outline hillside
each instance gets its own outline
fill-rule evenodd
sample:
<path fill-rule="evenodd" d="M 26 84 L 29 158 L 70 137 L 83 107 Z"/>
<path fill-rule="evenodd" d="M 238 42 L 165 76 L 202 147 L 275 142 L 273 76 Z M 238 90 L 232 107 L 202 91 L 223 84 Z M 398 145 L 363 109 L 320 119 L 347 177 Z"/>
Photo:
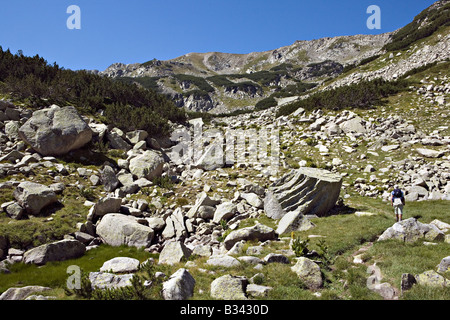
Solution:
<path fill-rule="evenodd" d="M 448 1 L 439 1 L 423 12 L 409 25 L 395 33 L 376 36 L 356 36 L 303 41 L 272 51 L 242 55 L 216 53 L 189 54 L 170 61 L 153 61 L 140 65 L 113 65 L 102 75 L 62 70 L 39 57 L 29 58 L 0 50 L 0 300 L 36 299 L 89 300 L 265 300 L 450 300 L 450 212 L 450 75 Z M 402 187 L 406 201 L 402 221 L 397 221 L 389 199 L 395 185 Z M 219 112 L 216 102 L 230 110 L 251 106 L 246 110 L 223 115 L 185 113 L 186 103 L 192 103 L 190 110 Z"/>
<path fill-rule="evenodd" d="M 218 113 L 226 113 L 242 109 L 253 109 L 257 103 L 274 95 L 285 96 L 303 94 L 303 92 L 292 92 L 292 86 L 303 85 L 301 83 L 330 85 L 334 87 L 348 84 L 363 79 L 369 80 L 382 77 L 387 80 L 391 80 L 423 65 L 447 59 L 449 55 L 448 45 L 449 7 L 448 1 L 439 1 L 418 15 L 410 24 L 394 32 L 377 35 L 361 35 L 319 39 L 310 41 L 297 41 L 292 45 L 268 51 L 245 54 L 235 54 L 214 52 L 206 53 L 192 53 L 167 61 L 154 60 L 141 64 L 114 64 L 99 74 L 129 82 L 137 83 L 145 87 L 154 89 L 169 96 L 177 105 L 191 111 Z"/>

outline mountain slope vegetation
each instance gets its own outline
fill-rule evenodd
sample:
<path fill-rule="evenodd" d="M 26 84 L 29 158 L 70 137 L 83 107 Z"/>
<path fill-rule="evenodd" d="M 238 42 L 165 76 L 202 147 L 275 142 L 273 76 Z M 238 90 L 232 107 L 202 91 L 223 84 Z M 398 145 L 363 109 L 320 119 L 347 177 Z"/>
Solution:
<path fill-rule="evenodd" d="M 37 56 L 31 57 L 26 57 L 21 54 L 13 54 L 8 50 L 0 49 L 0 91 L 11 96 L 15 100 L 22 101 L 28 106 L 34 108 L 54 104 L 64 105 L 72 104 L 84 113 L 89 114 L 94 114 L 98 111 L 107 109 L 108 113 L 107 122 L 123 128 L 132 126 L 138 129 L 146 129 L 152 134 L 167 134 L 169 130 L 167 119 L 176 122 L 185 121 L 185 112 L 177 107 L 166 97 L 152 90 L 139 87 L 133 84 L 117 81 L 85 71 L 73 71 L 60 68 L 56 63 L 50 66 L 44 58 Z"/>

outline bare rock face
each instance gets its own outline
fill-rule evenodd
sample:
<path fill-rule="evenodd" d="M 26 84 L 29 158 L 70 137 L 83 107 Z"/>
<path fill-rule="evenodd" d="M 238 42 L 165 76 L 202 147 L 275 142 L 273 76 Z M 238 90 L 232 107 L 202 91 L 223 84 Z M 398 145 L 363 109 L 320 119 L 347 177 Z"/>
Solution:
<path fill-rule="evenodd" d="M 268 217 L 275 219 L 282 219 L 287 213 L 295 211 L 304 215 L 311 214 L 309 215 L 325 216 L 335 205 L 341 190 L 342 182 L 341 176 L 322 169 L 304 167 L 291 172 L 275 182 L 268 190 L 264 203 L 264 208 Z"/>
<path fill-rule="evenodd" d="M 47 156 L 51 155 L 53 156 L 62 155 L 74 150 L 82 147 L 91 141 L 93 133 L 87 123 L 83 120 L 74 107 L 70 106 L 62 108 L 55 106 L 34 112 L 32 117 L 19 129 L 19 135 L 22 140 L 31 145 L 31 147 L 42 155 Z"/>

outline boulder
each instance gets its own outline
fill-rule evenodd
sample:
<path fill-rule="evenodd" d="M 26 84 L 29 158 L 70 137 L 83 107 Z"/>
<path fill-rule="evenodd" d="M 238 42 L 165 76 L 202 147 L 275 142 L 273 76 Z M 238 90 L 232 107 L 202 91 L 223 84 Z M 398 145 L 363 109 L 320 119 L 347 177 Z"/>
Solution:
<path fill-rule="evenodd" d="M 96 216 L 104 216 L 105 214 L 112 213 L 119 213 L 121 208 L 122 200 L 121 198 L 118 198 L 106 196 L 99 199 L 99 201 L 93 206 L 92 213 Z"/>
<path fill-rule="evenodd" d="M 160 254 L 159 259 L 159 264 L 167 264 L 172 265 L 180 262 L 184 259 L 189 258 L 191 254 L 191 250 L 185 246 L 183 242 L 177 241 L 169 241 L 164 247 Z"/>
<path fill-rule="evenodd" d="M 175 237 L 177 241 L 185 238 L 188 234 L 184 220 L 185 220 L 182 209 L 178 208 L 165 220 L 166 226 L 162 233 L 163 238 L 168 239 Z"/>
<path fill-rule="evenodd" d="M 107 165 L 106 165 L 101 172 L 100 180 L 104 187 L 105 191 L 110 192 L 112 192 L 119 186 L 120 182 L 118 179 L 114 170 L 111 166 Z"/>
<path fill-rule="evenodd" d="M 443 258 L 440 263 L 438 267 L 438 272 L 443 273 L 449 271 L 450 267 L 450 256 L 446 256 L 448 257 Z"/>
<path fill-rule="evenodd" d="M 13 219 L 18 220 L 19 220 L 23 219 L 26 215 L 24 210 L 18 203 L 14 202 L 6 207 L 5 210 L 8 216 Z"/>
<path fill-rule="evenodd" d="M 163 166 L 165 162 L 163 158 L 160 154 L 155 151 L 148 150 L 143 153 L 131 159 L 129 163 L 129 170 L 137 179 L 144 178 L 151 180 L 162 175 L 163 170 Z"/>
<path fill-rule="evenodd" d="M 220 203 L 220 202 L 216 200 L 210 199 L 206 192 L 202 192 L 198 197 L 194 205 L 188 212 L 186 215 L 189 218 L 195 218 L 198 216 L 198 212 L 201 206 L 208 206 L 212 207 L 215 206 Z"/>
<path fill-rule="evenodd" d="M 418 148 L 415 150 L 422 156 L 428 158 L 438 158 L 442 157 L 445 153 L 446 152 L 434 150 L 430 149 Z"/>
<path fill-rule="evenodd" d="M 86 248 L 84 244 L 76 240 L 65 239 L 60 241 L 54 242 L 49 244 L 45 244 L 27 251 L 24 253 L 23 260 L 26 264 L 30 264 L 43 265 L 51 261 L 61 261 L 78 258 L 84 255 Z"/>
<path fill-rule="evenodd" d="M 25 209 L 26 212 L 32 215 L 38 215 L 42 209 L 47 206 L 58 201 L 56 194 L 52 189 L 44 185 L 36 183 L 26 181 L 19 184 L 14 192 L 14 196 L 20 206 Z"/>
<path fill-rule="evenodd" d="M 256 208 L 261 209 L 264 207 L 264 202 L 254 193 L 242 193 L 241 192 L 240 197 L 247 201 L 247 203 Z"/>
<path fill-rule="evenodd" d="M 215 170 L 219 168 L 223 168 L 225 165 L 223 150 L 223 146 L 219 143 L 213 143 L 206 148 L 203 153 L 196 162 L 191 166 L 194 168 L 202 169 L 206 171 L 210 171 Z"/>
<path fill-rule="evenodd" d="M 297 275 L 309 289 L 318 289 L 323 286 L 323 281 L 321 272 L 320 268 L 316 263 L 309 259 L 304 257 L 300 257 L 295 265 L 290 269 L 297 274 Z"/>
<path fill-rule="evenodd" d="M 247 300 L 246 293 L 246 289 L 248 284 L 248 280 L 244 277 L 240 277 L 228 275 L 224 275 L 214 280 L 211 284 L 211 297 L 215 299 L 224 300 Z"/>
<path fill-rule="evenodd" d="M 366 128 L 363 124 L 363 120 L 359 117 L 354 118 L 346 121 L 341 124 L 340 127 L 345 133 L 354 133 L 363 134 L 366 132 Z"/>
<path fill-rule="evenodd" d="M 135 274 L 126 274 L 118 275 L 110 273 L 102 272 L 89 272 L 89 281 L 90 279 L 92 289 L 116 289 L 125 287 L 133 285 L 131 281 L 134 275 Z"/>
<path fill-rule="evenodd" d="M 292 171 L 272 184 L 267 193 L 264 203 L 264 208 L 267 216 L 274 219 L 281 219 L 289 212 L 296 211 L 300 214 L 306 215 L 308 214 L 320 216 L 326 216 L 330 210 L 334 207 L 339 196 L 342 184 L 342 176 L 332 173 L 326 170 L 306 167 Z"/>
<path fill-rule="evenodd" d="M 271 263 L 275 263 L 290 264 L 290 263 L 289 259 L 285 256 L 281 254 L 273 253 L 269 253 L 269 254 L 265 256 L 263 260 L 266 264 Z"/>
<path fill-rule="evenodd" d="M 234 245 L 234 244 L 242 240 L 247 241 L 254 241 L 252 240 L 260 241 L 275 240 L 277 237 L 277 233 L 271 228 L 258 223 L 252 227 L 248 227 L 233 231 L 226 237 L 223 243 L 225 248 L 229 251 Z"/>
<path fill-rule="evenodd" d="M 267 297 L 268 293 L 273 289 L 272 287 L 259 285 L 255 284 L 249 284 L 246 289 L 246 293 L 251 297 L 259 298 L 263 297 Z"/>
<path fill-rule="evenodd" d="M 291 211 L 281 218 L 278 224 L 276 232 L 280 235 L 291 232 L 296 231 L 305 231 L 314 228 L 315 226 L 310 220 L 298 211 Z"/>
<path fill-rule="evenodd" d="M 42 155 L 46 156 L 51 155 L 63 155 L 71 151 L 82 147 L 91 141 L 93 132 L 84 120 L 83 120 L 74 107 L 70 106 L 62 108 L 55 106 L 46 109 L 35 111 L 32 116 L 19 130 L 19 134 L 20 138 L 30 145 L 36 151 Z"/>
<path fill-rule="evenodd" d="M 163 283 L 162 295 L 165 300 L 186 300 L 193 296 L 195 284 L 195 280 L 189 272 L 186 269 L 182 268 L 177 270 L 174 274 L 170 276 L 169 280 Z"/>
<path fill-rule="evenodd" d="M 40 293 L 51 290 L 51 288 L 39 286 L 24 286 L 26 287 L 16 288 L 10 288 L 8 289 L 0 295 L 0 300 L 25 300 L 27 297 L 36 293 Z"/>
<path fill-rule="evenodd" d="M 441 275 L 435 271 L 433 270 L 430 270 L 426 271 L 421 274 L 415 276 L 416 281 L 418 285 L 430 286 L 437 287 L 443 287 L 447 286 L 448 281 Z"/>
<path fill-rule="evenodd" d="M 418 221 L 414 218 L 410 218 L 396 223 L 391 227 L 389 228 L 379 237 L 378 241 L 381 241 L 389 239 L 397 239 L 406 242 L 414 242 L 418 240 L 423 239 L 435 241 L 444 241 L 444 235 L 435 225 L 429 224 L 424 224 Z"/>
<path fill-rule="evenodd" d="M 147 131 L 143 130 L 134 130 L 136 131 L 127 132 L 126 134 L 126 138 L 134 145 L 138 143 L 139 142 L 145 141 L 147 139 L 148 135 Z"/>
<path fill-rule="evenodd" d="M 217 206 L 216 210 L 214 214 L 213 222 L 216 223 L 220 223 L 221 219 L 226 221 L 233 217 L 235 215 L 236 211 L 237 208 L 235 204 L 231 202 L 224 202 Z"/>
<path fill-rule="evenodd" d="M 140 263 L 139 260 L 133 258 L 125 257 L 117 257 L 104 262 L 104 263 L 100 269 L 101 272 L 124 273 L 130 273 L 138 271 Z"/>
<path fill-rule="evenodd" d="M 212 255 L 214 256 L 210 256 L 206 263 L 209 265 L 227 267 L 232 267 L 239 266 L 240 262 L 235 258 L 231 256 L 227 255 Z"/>
<path fill-rule="evenodd" d="M 107 131 L 106 136 L 107 139 L 109 143 L 109 146 L 114 149 L 124 150 L 128 151 L 132 148 L 131 145 L 126 142 L 124 138 L 125 136 L 123 132 L 119 129 L 114 127 L 111 131 Z"/>
<path fill-rule="evenodd" d="M 121 214 L 111 213 L 105 215 L 98 224 L 96 230 L 99 237 L 106 243 L 112 246 L 117 246 L 124 245 L 133 246 L 139 248 L 145 248 L 150 246 L 154 236 L 154 232 L 150 227 L 140 224 L 136 218 L 132 216 L 128 216 Z"/>

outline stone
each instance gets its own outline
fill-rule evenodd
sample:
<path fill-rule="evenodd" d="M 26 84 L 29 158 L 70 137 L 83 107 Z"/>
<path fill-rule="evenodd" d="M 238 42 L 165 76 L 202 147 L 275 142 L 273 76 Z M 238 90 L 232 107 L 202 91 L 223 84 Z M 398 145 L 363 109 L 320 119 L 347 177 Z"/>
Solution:
<path fill-rule="evenodd" d="M 157 232 L 158 231 L 162 230 L 166 225 L 165 220 L 159 217 L 151 217 L 146 219 L 148 222 L 148 226 Z"/>
<path fill-rule="evenodd" d="M 110 192 L 112 192 L 119 186 L 120 182 L 118 179 L 114 170 L 111 166 L 107 165 L 106 165 L 101 172 L 100 179 L 102 184 L 103 184 L 105 191 Z"/>
<path fill-rule="evenodd" d="M 187 300 L 194 295 L 194 289 L 196 281 L 188 271 L 182 267 L 181 269 L 177 270 L 174 274 L 170 276 L 169 280 L 163 283 L 162 295 L 165 300 Z"/>
<path fill-rule="evenodd" d="M 46 109 L 35 111 L 32 116 L 19 130 L 19 135 L 21 139 L 27 143 L 36 151 L 44 156 L 51 155 L 63 155 L 73 150 L 79 149 L 91 141 L 93 133 L 91 129 L 81 117 L 73 106 L 61 108 L 56 105 Z"/>
<path fill-rule="evenodd" d="M 320 268 L 316 263 L 309 259 L 304 257 L 298 258 L 296 264 L 290 269 L 297 274 L 297 275 L 309 289 L 314 289 L 312 290 L 318 289 L 323 286 L 323 281 L 321 272 Z"/>
<path fill-rule="evenodd" d="M 4 126 L 5 133 L 11 141 L 12 140 L 17 140 L 21 137 L 19 137 L 19 132 L 20 126 L 18 121 L 9 121 L 5 123 L 5 128 Z"/>
<path fill-rule="evenodd" d="M 427 158 L 438 158 L 442 157 L 445 153 L 446 152 L 434 150 L 430 149 L 418 148 L 415 150 L 421 155 Z"/>
<path fill-rule="evenodd" d="M 96 228 L 96 232 L 103 242 L 112 246 L 119 246 L 124 245 L 133 246 L 139 248 L 146 248 L 150 246 L 154 236 L 154 232 L 150 227 L 142 225 L 138 221 L 138 219 L 132 216 L 127 216 L 122 214 L 110 213 L 102 217 Z"/>
<path fill-rule="evenodd" d="M 107 131 L 106 136 L 107 139 L 109 143 L 109 146 L 114 149 L 125 150 L 127 151 L 131 149 L 131 145 L 127 143 L 123 137 L 124 136 L 122 131 L 116 128 L 115 128 L 110 131 Z"/>
<path fill-rule="evenodd" d="M 431 222 L 429 223 L 433 225 L 434 225 L 440 229 L 441 231 L 445 233 L 450 230 L 450 224 L 443 222 L 437 219 L 436 219 Z"/>
<path fill-rule="evenodd" d="M 215 170 L 219 168 L 223 168 L 225 165 L 223 149 L 222 145 L 219 143 L 214 143 L 206 147 L 204 151 L 198 160 L 193 164 L 193 168 L 201 169 L 206 171 L 210 171 Z"/>
<path fill-rule="evenodd" d="M 219 204 L 220 202 L 221 201 L 214 200 L 209 197 L 206 192 L 202 192 L 198 197 L 193 207 L 190 209 L 186 215 L 189 218 L 194 218 L 198 217 L 198 212 L 200 207 L 205 206 L 213 207 Z"/>
<path fill-rule="evenodd" d="M 197 256 L 206 257 L 210 257 L 213 253 L 211 246 L 207 245 L 198 245 L 193 248 L 192 254 Z"/>
<path fill-rule="evenodd" d="M 402 294 L 403 292 L 411 289 L 416 282 L 414 275 L 407 273 L 403 273 L 401 279 L 401 290 Z"/>
<path fill-rule="evenodd" d="M 210 220 L 214 218 L 214 215 L 216 208 L 209 206 L 208 206 L 203 205 L 198 208 L 197 215 L 198 217 L 206 220 Z"/>
<path fill-rule="evenodd" d="M 56 261 L 61 261 L 78 258 L 84 255 L 86 248 L 84 244 L 76 240 L 67 239 L 43 245 L 24 252 L 23 261 L 27 264 L 45 265 L 47 262 Z"/>
<path fill-rule="evenodd" d="M 382 146 L 381 149 L 382 151 L 387 152 L 393 151 L 399 149 L 400 147 L 401 146 L 397 144 L 393 144 L 393 145 Z"/>
<path fill-rule="evenodd" d="M 251 256 L 241 256 L 236 258 L 241 262 L 245 262 L 244 263 L 255 265 L 262 264 L 266 263 L 261 259 L 257 257 Z"/>
<path fill-rule="evenodd" d="M 131 143 L 134 145 L 138 143 L 139 142 L 145 141 L 147 139 L 148 135 L 147 131 L 143 130 L 137 130 L 129 132 L 126 133 L 126 137 L 129 141 Z"/>
<path fill-rule="evenodd" d="M 437 287 L 443 287 L 447 286 L 447 281 L 444 277 L 433 270 L 428 270 L 430 271 L 426 271 L 421 274 L 415 276 L 416 281 L 418 285 L 430 286 Z"/>
<path fill-rule="evenodd" d="M 414 242 L 421 239 L 433 240 L 437 239 L 439 240 L 443 240 L 443 233 L 438 230 L 434 225 L 429 225 L 421 223 L 414 218 L 411 218 L 395 223 L 392 227 L 388 228 L 378 239 L 378 241 L 381 241 L 389 239 L 395 239 L 400 240 L 406 242 Z M 426 236 L 428 232 L 430 235 Z"/>
<path fill-rule="evenodd" d="M 6 207 L 5 211 L 9 217 L 16 220 L 20 220 L 26 217 L 25 211 L 18 203 L 14 202 Z"/>
<path fill-rule="evenodd" d="M 53 290 L 52 289 L 48 287 L 36 286 L 24 286 L 26 287 L 16 288 L 10 288 L 8 289 L 0 295 L 0 300 L 25 300 L 27 297 L 36 293 L 41 293 L 46 291 Z"/>
<path fill-rule="evenodd" d="M 357 133 L 362 134 L 366 133 L 366 129 L 362 121 L 363 121 L 360 117 L 356 117 L 354 118 L 346 121 L 341 124 L 340 125 L 341 129 L 346 133 Z"/>
<path fill-rule="evenodd" d="M 117 257 L 104 262 L 104 263 L 100 269 L 100 272 L 123 273 L 132 273 L 138 271 L 140 263 L 139 260 L 133 258 L 125 257 Z"/>
<path fill-rule="evenodd" d="M 247 300 L 246 289 L 248 284 L 248 280 L 246 278 L 229 275 L 224 275 L 214 280 L 211 284 L 211 291 L 210 293 L 212 298 L 222 300 Z"/>
<path fill-rule="evenodd" d="M 264 202 L 254 193 L 242 193 L 241 192 L 240 197 L 247 201 L 247 203 L 256 208 L 261 209 L 264 207 Z"/>
<path fill-rule="evenodd" d="M 113 213 L 119 213 L 121 208 L 122 200 L 121 198 L 111 197 L 107 196 L 99 199 L 99 200 L 93 207 L 93 214 L 100 217 L 106 215 L 104 214 Z"/>
<path fill-rule="evenodd" d="M 94 236 L 90 235 L 90 234 L 78 231 L 74 234 L 76 240 L 77 240 L 86 245 L 90 243 L 90 242 L 94 240 Z"/>
<path fill-rule="evenodd" d="M 16 150 L 14 150 L 1 157 L 0 158 L 0 162 L 8 161 L 12 163 L 16 163 L 17 160 L 21 160 L 24 156 L 24 154 L 23 153 Z"/>
<path fill-rule="evenodd" d="M 102 272 L 89 272 L 89 281 L 90 279 L 92 289 L 116 289 L 131 286 L 132 282 L 131 281 L 134 275 L 135 274 L 128 274 L 118 275 L 110 273 Z"/>
<path fill-rule="evenodd" d="M 214 214 L 213 222 L 216 223 L 220 223 L 221 219 L 226 221 L 233 217 L 236 214 L 237 208 L 235 204 L 231 202 L 224 202 L 217 206 L 216 210 Z"/>
<path fill-rule="evenodd" d="M 339 196 L 342 184 L 342 176 L 332 173 L 326 170 L 307 167 L 303 167 L 292 171 L 272 184 L 267 192 L 264 202 L 264 209 L 268 217 L 275 219 L 281 219 L 289 212 L 296 211 L 304 215 L 308 214 L 320 216 L 326 216 L 330 210 L 334 207 Z"/>
<path fill-rule="evenodd" d="M 239 266 L 240 262 L 235 258 L 231 256 L 227 255 L 212 255 L 214 256 L 210 256 L 206 263 L 209 265 L 225 267 L 229 268 Z"/>
<path fill-rule="evenodd" d="M 281 254 L 274 253 L 270 253 L 264 257 L 263 260 L 266 263 L 275 263 L 290 264 L 290 263 L 289 259 L 285 256 Z"/>
<path fill-rule="evenodd" d="M 384 300 L 396 300 L 396 289 L 389 284 L 390 283 L 384 282 L 386 283 L 376 283 L 369 289 L 377 293 L 382 296 Z"/>
<path fill-rule="evenodd" d="M 231 232 L 225 239 L 223 243 L 225 248 L 229 251 L 234 245 L 234 244 L 242 240 L 247 241 L 260 241 L 275 240 L 278 236 L 276 232 L 271 228 L 261 224 L 257 223 L 252 227 L 248 227 L 236 230 Z"/>
<path fill-rule="evenodd" d="M 185 220 L 182 209 L 178 208 L 165 220 L 166 226 L 162 233 L 163 238 L 168 239 L 175 237 L 177 241 L 184 239 L 188 235 L 188 231 L 186 227 Z"/>
<path fill-rule="evenodd" d="M 249 284 L 246 289 L 246 291 L 247 295 L 251 297 L 260 298 L 267 297 L 268 293 L 273 289 L 272 287 L 259 285 L 255 284 Z"/>
<path fill-rule="evenodd" d="M 291 211 L 282 217 L 279 222 L 276 232 L 280 235 L 286 233 L 297 231 L 306 231 L 315 227 L 315 226 L 311 221 L 298 211 Z"/>
<path fill-rule="evenodd" d="M 443 258 L 440 263 L 438 267 L 438 272 L 443 273 L 449 271 L 450 267 L 450 256 L 446 256 L 448 257 Z"/>
<path fill-rule="evenodd" d="M 159 264 L 165 264 L 172 265 L 180 262 L 184 259 L 188 259 L 192 253 L 190 249 L 185 246 L 183 242 L 177 241 L 169 241 L 164 247 L 160 254 L 159 259 Z"/>
<path fill-rule="evenodd" d="M 144 178 L 151 180 L 162 175 L 163 170 L 163 166 L 165 162 L 163 158 L 160 154 L 152 150 L 148 150 L 143 153 L 131 159 L 129 163 L 129 170 L 137 179 Z"/>
<path fill-rule="evenodd" d="M 44 185 L 36 183 L 26 181 L 20 183 L 16 188 L 13 194 L 19 205 L 28 213 L 32 215 L 38 215 L 43 208 L 58 201 L 56 193 L 50 188 Z"/>

